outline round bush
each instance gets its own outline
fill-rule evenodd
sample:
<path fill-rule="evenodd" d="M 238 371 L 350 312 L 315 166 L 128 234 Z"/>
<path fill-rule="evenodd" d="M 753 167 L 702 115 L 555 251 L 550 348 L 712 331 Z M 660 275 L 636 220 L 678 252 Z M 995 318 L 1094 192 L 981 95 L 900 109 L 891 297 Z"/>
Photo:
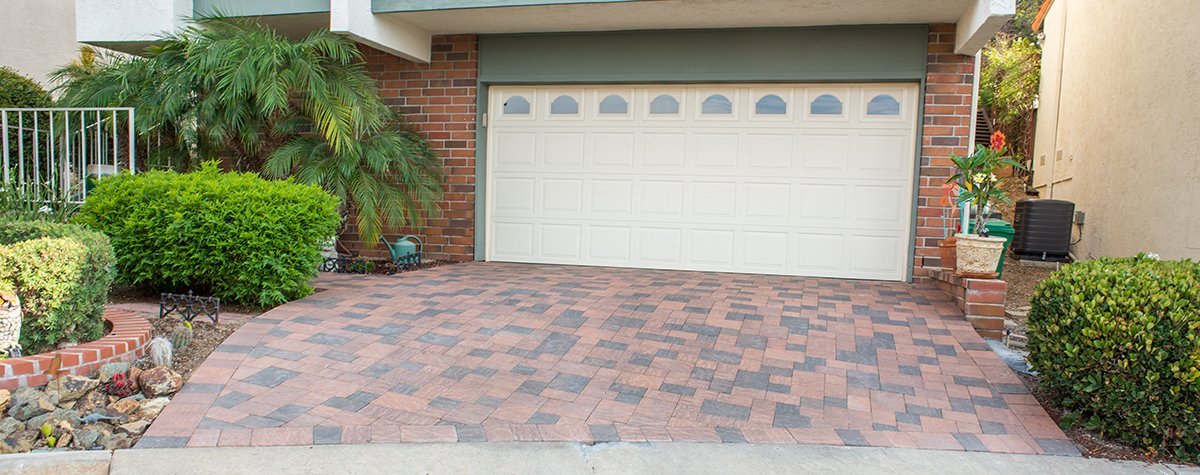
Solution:
<path fill-rule="evenodd" d="M 39 108 L 50 107 L 54 104 L 50 95 L 36 82 L 7 67 L 0 67 L 0 107 L 7 108 Z"/>
<path fill-rule="evenodd" d="M 20 299 L 23 314 L 20 342 L 26 353 L 31 354 L 51 349 L 60 342 L 78 342 L 94 340 L 102 336 L 104 323 L 102 315 L 113 279 L 111 268 L 114 259 L 111 245 L 104 235 L 77 225 L 37 221 L 0 221 L 0 280 L 11 284 Z"/>
<path fill-rule="evenodd" d="M 1042 386 L 1074 419 L 1112 439 L 1174 455 L 1187 461 L 1200 459 L 1200 263 L 1189 261 L 1163 261 L 1141 255 L 1133 258 L 1106 258 L 1069 265 L 1049 276 L 1035 288 L 1028 320 L 1031 364 L 1040 372 Z"/>
<path fill-rule="evenodd" d="M 317 274 L 321 244 L 335 234 L 340 218 L 337 199 L 318 187 L 286 181 L 268 181 L 252 173 L 221 173 L 211 161 L 194 173 L 181 174 L 165 170 L 102 179 L 88 197 L 75 221 L 94 227 L 111 237 L 116 254 L 117 277 L 121 282 L 175 292 L 195 291 L 228 301 L 266 306 L 277 305 L 312 293 L 308 281 Z"/>

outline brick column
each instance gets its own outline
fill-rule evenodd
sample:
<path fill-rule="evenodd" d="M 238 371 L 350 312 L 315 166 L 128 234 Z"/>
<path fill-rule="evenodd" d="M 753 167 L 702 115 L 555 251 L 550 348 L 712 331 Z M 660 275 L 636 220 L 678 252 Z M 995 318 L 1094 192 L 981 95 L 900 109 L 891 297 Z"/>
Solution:
<path fill-rule="evenodd" d="M 963 155 L 969 153 L 972 141 L 970 134 L 973 93 L 974 57 L 954 54 L 955 24 L 935 24 L 929 26 L 927 68 L 920 167 L 916 230 L 916 247 L 914 255 L 914 280 L 927 281 L 933 270 L 941 267 L 937 245 L 945 232 L 943 214 L 947 207 L 941 198 L 943 185 L 952 172 L 952 165 L 948 157 L 952 154 Z"/>
<path fill-rule="evenodd" d="M 402 114 L 427 139 L 443 161 L 445 193 L 440 215 L 430 217 L 423 229 L 384 229 L 384 235 L 390 238 L 405 234 L 418 234 L 426 243 L 426 258 L 465 261 L 473 260 L 475 228 L 476 92 L 478 65 L 478 40 L 476 35 L 450 35 L 433 37 L 431 63 L 425 64 L 415 63 L 362 45 L 369 74 L 376 78 L 382 95 L 387 103 Z M 362 242 L 352 222 L 340 240 L 346 247 L 364 256 L 386 258 L 389 253 L 379 244 Z"/>

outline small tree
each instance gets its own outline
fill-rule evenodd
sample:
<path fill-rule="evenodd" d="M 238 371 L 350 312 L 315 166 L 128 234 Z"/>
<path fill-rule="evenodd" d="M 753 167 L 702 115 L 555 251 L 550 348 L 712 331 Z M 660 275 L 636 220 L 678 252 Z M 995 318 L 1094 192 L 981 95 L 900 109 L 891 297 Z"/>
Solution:
<path fill-rule="evenodd" d="M 1027 37 L 1002 34 L 993 39 L 983 53 L 983 62 L 981 66 L 979 102 L 990 114 L 997 128 L 1011 138 L 1011 154 L 1020 163 L 1026 163 L 1031 156 L 1034 121 L 1040 83 L 1041 61 L 1041 47 Z"/>
<path fill-rule="evenodd" d="M 294 177 L 298 182 L 319 185 L 338 197 L 354 215 L 364 242 L 375 243 L 383 225 L 422 225 L 424 216 L 435 211 L 442 192 L 440 159 L 425 141 L 383 102 L 374 80 L 365 72 L 362 55 L 354 42 L 323 29 L 295 42 L 252 20 L 203 17 L 145 50 L 144 57 L 106 56 L 66 66 L 56 73 L 64 103 L 74 106 L 134 106 L 137 110 L 137 127 L 159 164 L 184 171 L 196 168 L 204 159 L 219 158 L 226 169 L 257 172 L 269 178 Z"/>

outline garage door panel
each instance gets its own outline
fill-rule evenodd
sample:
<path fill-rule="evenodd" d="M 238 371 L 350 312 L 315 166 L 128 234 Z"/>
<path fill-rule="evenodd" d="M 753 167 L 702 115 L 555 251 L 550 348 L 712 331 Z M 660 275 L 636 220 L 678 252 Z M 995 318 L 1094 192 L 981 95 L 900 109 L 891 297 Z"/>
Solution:
<path fill-rule="evenodd" d="M 493 88 L 490 110 L 499 111 L 488 125 L 486 258 L 505 261 L 603 265 L 902 280 L 908 264 L 915 141 L 915 88 L 900 86 L 817 85 L 813 86 L 575 87 Z M 528 113 L 504 114 L 502 100 L 517 93 L 531 98 Z M 899 107 L 882 98 L 868 115 L 862 108 L 880 94 L 897 99 Z"/>

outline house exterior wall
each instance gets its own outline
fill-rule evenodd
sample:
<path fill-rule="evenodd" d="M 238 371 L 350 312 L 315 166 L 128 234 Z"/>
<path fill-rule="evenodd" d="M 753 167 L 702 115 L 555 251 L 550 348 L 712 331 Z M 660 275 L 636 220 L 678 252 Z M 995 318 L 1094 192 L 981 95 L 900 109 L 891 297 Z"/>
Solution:
<path fill-rule="evenodd" d="M 3 12 L 0 16 L 0 66 L 8 66 L 48 87 L 49 73 L 77 57 L 80 45 L 75 41 L 75 9 L 73 0 L 6 0 L 3 5 Z"/>
<path fill-rule="evenodd" d="M 480 50 L 478 37 L 473 35 L 434 36 L 434 55 L 431 64 L 416 64 L 382 52 L 367 49 L 368 70 L 378 79 L 384 97 L 428 137 L 444 161 L 447 185 L 446 199 L 442 206 L 442 215 L 434 218 L 425 229 L 386 229 L 384 235 L 390 237 L 411 233 L 418 234 L 428 243 L 426 258 L 453 260 L 472 260 L 476 258 L 476 235 L 483 222 L 476 209 L 477 181 L 476 159 L 482 157 L 484 144 L 476 136 Z M 954 24 L 936 24 L 928 27 L 923 44 L 917 44 L 916 68 L 891 78 L 925 83 L 925 88 L 915 209 L 913 264 L 913 279 L 927 280 L 932 270 L 940 267 L 936 244 L 943 236 L 941 186 L 951 173 L 949 153 L 964 154 L 969 150 L 974 57 L 954 54 L 955 28 Z M 383 247 L 361 242 L 352 226 L 342 237 L 342 244 L 363 255 L 383 258 L 387 253 Z M 825 81 L 864 79 L 827 77 Z M 750 73 L 741 73 L 744 80 L 751 80 Z M 513 78 L 497 78 L 503 82 L 517 81 Z"/>
<path fill-rule="evenodd" d="M 1055 0 L 1047 12 L 1041 27 L 1045 35 L 1039 114 L 1033 157 L 1034 185 L 1042 197 L 1072 201 L 1087 216 L 1071 252 L 1077 259 L 1131 255 L 1141 252 L 1156 252 L 1164 258 L 1200 258 L 1200 157 L 1196 151 L 1200 143 L 1200 114 L 1196 107 L 1195 85 L 1200 79 L 1200 4 L 1190 0 L 1122 1 Z"/>

